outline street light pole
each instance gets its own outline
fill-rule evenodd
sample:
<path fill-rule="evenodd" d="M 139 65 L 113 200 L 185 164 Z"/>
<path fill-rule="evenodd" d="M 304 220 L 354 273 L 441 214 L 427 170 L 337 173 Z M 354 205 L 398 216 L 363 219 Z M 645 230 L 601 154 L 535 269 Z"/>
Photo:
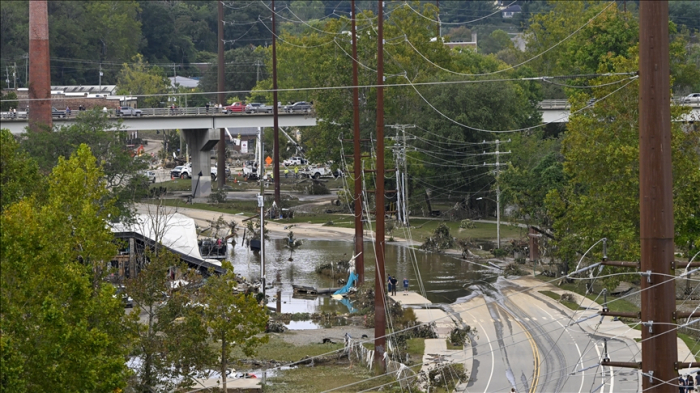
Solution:
<path fill-rule="evenodd" d="M 497 248 L 500 248 L 500 189 L 497 185 L 497 197 L 496 201 L 497 207 Z M 479 197 L 475 200 L 480 200 L 485 199 L 484 197 Z M 487 199 L 493 201 L 492 199 L 486 198 Z"/>

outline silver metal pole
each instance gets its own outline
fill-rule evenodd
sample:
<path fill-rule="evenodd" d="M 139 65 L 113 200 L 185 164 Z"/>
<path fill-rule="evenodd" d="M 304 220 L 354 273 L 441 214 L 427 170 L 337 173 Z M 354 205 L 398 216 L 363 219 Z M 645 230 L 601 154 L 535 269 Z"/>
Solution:
<path fill-rule="evenodd" d="M 266 284 L 265 275 L 265 254 L 264 231 L 264 192 L 263 173 L 264 175 L 263 167 L 264 163 L 263 156 L 263 128 L 258 126 L 259 134 L 259 143 L 260 155 L 259 170 L 260 192 L 258 199 L 258 204 L 260 208 L 260 231 L 261 275 L 263 301 L 266 301 L 265 296 L 266 292 L 265 288 Z"/>

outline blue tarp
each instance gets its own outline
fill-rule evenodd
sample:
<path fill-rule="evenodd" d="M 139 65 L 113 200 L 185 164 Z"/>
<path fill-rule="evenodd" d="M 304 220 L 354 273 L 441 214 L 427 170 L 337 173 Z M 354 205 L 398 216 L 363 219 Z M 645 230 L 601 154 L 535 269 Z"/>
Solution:
<path fill-rule="evenodd" d="M 343 298 L 339 300 L 340 303 L 345 305 L 348 309 L 349 313 L 356 313 L 357 311 L 352 305 L 351 301 L 347 298 Z"/>
<path fill-rule="evenodd" d="M 348 293 L 350 288 L 354 286 L 354 284 L 357 280 L 358 276 L 355 272 L 351 272 L 350 273 L 347 284 L 345 286 L 333 293 L 333 295 L 342 295 Z"/>

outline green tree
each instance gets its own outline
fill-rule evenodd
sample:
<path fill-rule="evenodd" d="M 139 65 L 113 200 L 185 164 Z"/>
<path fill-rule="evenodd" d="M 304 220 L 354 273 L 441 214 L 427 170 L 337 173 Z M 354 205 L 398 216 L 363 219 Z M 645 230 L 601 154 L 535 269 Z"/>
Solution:
<path fill-rule="evenodd" d="M 6 128 L 0 131 L 0 166 L 0 183 L 2 190 L 0 194 L 0 212 L 10 205 L 30 196 L 36 196 L 37 191 L 43 190 L 44 184 L 43 179 L 39 174 L 38 167 L 36 163 L 26 152 L 22 151 L 19 144 L 11 133 Z"/>
<path fill-rule="evenodd" d="M 553 190 L 547 197 L 547 205 L 557 219 L 554 224 L 560 257 L 571 260 L 576 252 L 581 252 L 602 237 L 608 238 L 608 256 L 612 259 L 637 261 L 640 257 L 639 234 L 639 197 L 638 82 L 634 82 L 589 109 L 573 115 L 569 120 L 567 132 L 562 142 L 562 150 L 564 157 L 564 171 L 570 181 L 562 190 Z M 700 173 L 696 170 L 700 165 L 700 134 L 697 128 L 683 129 L 682 123 L 674 121 L 672 125 L 672 148 L 675 237 L 676 246 L 686 250 L 697 246 L 700 233 L 697 216 L 697 208 L 700 204 Z M 620 78 L 609 76 L 595 79 L 592 84 L 599 87 L 592 91 L 593 96 L 583 92 L 572 95 L 572 111 L 580 109 L 592 98 L 599 98 L 619 88 L 615 86 L 599 86 Z M 637 69 L 638 57 L 636 48 L 632 48 L 627 58 L 620 56 L 601 66 L 619 72 Z M 677 119 L 690 109 L 672 106 L 672 119 Z"/>
<path fill-rule="evenodd" d="M 547 230 L 551 230 L 555 219 L 545 205 L 545 201 L 547 194 L 555 190 L 561 190 L 566 183 L 566 179 L 563 170 L 563 157 L 560 152 L 560 138 L 545 138 L 542 131 L 527 135 L 517 134 L 512 136 L 512 142 L 507 146 L 512 147 L 512 154 L 508 156 L 509 164 L 506 170 L 499 177 L 502 195 L 502 203 L 506 205 L 512 205 L 516 207 L 515 216 L 531 225 L 535 225 Z"/>
<path fill-rule="evenodd" d="M 118 94 L 132 95 L 138 95 L 143 96 L 138 98 L 139 105 L 143 107 L 159 107 L 161 101 L 164 101 L 164 97 L 160 96 L 148 97 L 142 95 L 165 94 L 170 87 L 170 80 L 165 75 L 164 71 L 160 67 L 154 66 L 149 66 L 147 62 L 144 62 L 142 54 L 138 54 L 132 58 L 133 64 L 124 63 L 118 77 Z"/>
<path fill-rule="evenodd" d="M 148 261 L 135 277 L 126 281 L 127 292 L 134 300 L 134 313 L 141 315 L 145 312 L 145 323 L 137 323 L 135 333 L 138 337 L 132 354 L 140 358 L 134 388 L 140 391 L 149 392 L 161 391 L 166 392 L 192 386 L 195 373 L 205 370 L 206 362 L 212 357 L 212 351 L 207 341 L 207 330 L 201 315 L 191 306 L 195 298 L 195 288 L 202 277 L 187 269 L 178 256 L 157 245 L 154 249 L 147 249 L 138 257 Z M 165 217 L 147 217 L 156 222 Z"/>
<path fill-rule="evenodd" d="M 225 90 L 243 91 L 252 89 L 258 81 L 266 78 L 270 75 L 265 65 L 268 53 L 261 47 L 256 48 L 246 47 L 240 48 L 232 49 L 225 52 Z M 200 84 L 201 91 L 218 91 L 218 65 L 213 58 L 213 63 L 209 71 L 203 75 Z M 235 94 L 228 94 L 227 99 L 232 98 Z M 216 102 L 216 97 L 211 97 L 212 102 Z M 267 103 L 272 104 L 271 98 Z"/>
<path fill-rule="evenodd" d="M 481 53 L 488 54 L 497 53 L 503 50 L 514 50 L 514 46 L 510 38 L 506 32 L 502 30 L 498 29 L 492 32 L 484 38 L 479 40 L 478 43 L 479 49 Z"/>
<path fill-rule="evenodd" d="M 6 94 L 0 92 L 0 100 L 2 100 L 0 106 L 0 110 L 4 112 L 8 112 L 12 109 L 18 109 L 18 105 L 17 96 L 14 91 L 11 91 Z M 1 84 L 4 86 L 4 82 Z"/>
<path fill-rule="evenodd" d="M 0 267 L 2 271 L 0 282 L 0 328 L 3 337 L 1 347 L 3 364 L 2 386 L 15 391 L 45 391 L 64 392 L 87 391 L 111 391 L 124 387 L 129 372 L 124 360 L 128 352 L 128 324 L 120 300 L 114 297 L 114 288 L 102 280 L 107 271 L 106 264 L 116 252 L 112 234 L 105 224 L 110 208 L 100 203 L 106 193 L 101 171 L 87 146 L 82 145 L 69 160 L 60 159 L 49 181 L 48 197 L 42 204 L 31 198 L 25 198 L 7 207 L 2 213 L 0 224 Z"/>
<path fill-rule="evenodd" d="M 70 157 L 82 143 L 89 146 L 96 157 L 104 175 L 104 180 L 110 192 L 108 199 L 112 201 L 118 209 L 117 214 L 112 219 L 117 220 L 121 217 L 130 216 L 132 203 L 147 194 L 148 184 L 143 182 L 142 178 L 134 176 L 138 171 L 146 168 L 146 163 L 140 157 L 131 157 L 131 153 L 126 147 L 126 135 L 120 123 L 115 123 L 98 110 L 81 112 L 75 124 L 62 128 L 55 132 L 45 133 L 25 133 L 21 143 L 23 148 L 30 156 L 36 160 L 41 173 L 48 174 L 60 159 Z"/>
<path fill-rule="evenodd" d="M 268 336 L 259 334 L 264 332 L 269 319 L 265 307 L 260 305 L 252 294 L 237 293 L 233 292 L 237 284 L 232 264 L 225 260 L 222 265 L 226 270 L 225 274 L 209 277 L 206 284 L 202 289 L 203 313 L 212 339 L 220 345 L 220 356 L 217 362 L 221 373 L 223 391 L 227 390 L 226 383 L 230 352 L 235 347 L 240 348 L 246 356 L 251 356 L 259 345 L 268 342 Z"/>

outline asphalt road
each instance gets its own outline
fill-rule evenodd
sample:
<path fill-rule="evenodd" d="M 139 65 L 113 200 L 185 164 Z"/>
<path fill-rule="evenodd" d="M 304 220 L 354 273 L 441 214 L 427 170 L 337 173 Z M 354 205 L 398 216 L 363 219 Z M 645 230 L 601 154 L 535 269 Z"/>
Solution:
<path fill-rule="evenodd" d="M 562 305 L 534 290 L 527 291 L 513 282 L 499 282 L 500 290 L 483 289 L 483 293 L 464 303 L 452 305 L 453 309 L 460 313 L 463 321 L 476 329 L 477 333 L 472 343 L 473 360 L 470 380 L 466 392 L 509 392 L 512 387 L 518 392 L 605 392 L 639 392 L 640 383 L 635 370 L 597 366 L 604 353 L 604 333 L 573 323 L 581 314 L 575 315 L 562 309 Z M 617 360 L 632 360 L 637 352 L 637 344 L 627 338 L 611 338 L 607 340 L 608 352 Z"/>

